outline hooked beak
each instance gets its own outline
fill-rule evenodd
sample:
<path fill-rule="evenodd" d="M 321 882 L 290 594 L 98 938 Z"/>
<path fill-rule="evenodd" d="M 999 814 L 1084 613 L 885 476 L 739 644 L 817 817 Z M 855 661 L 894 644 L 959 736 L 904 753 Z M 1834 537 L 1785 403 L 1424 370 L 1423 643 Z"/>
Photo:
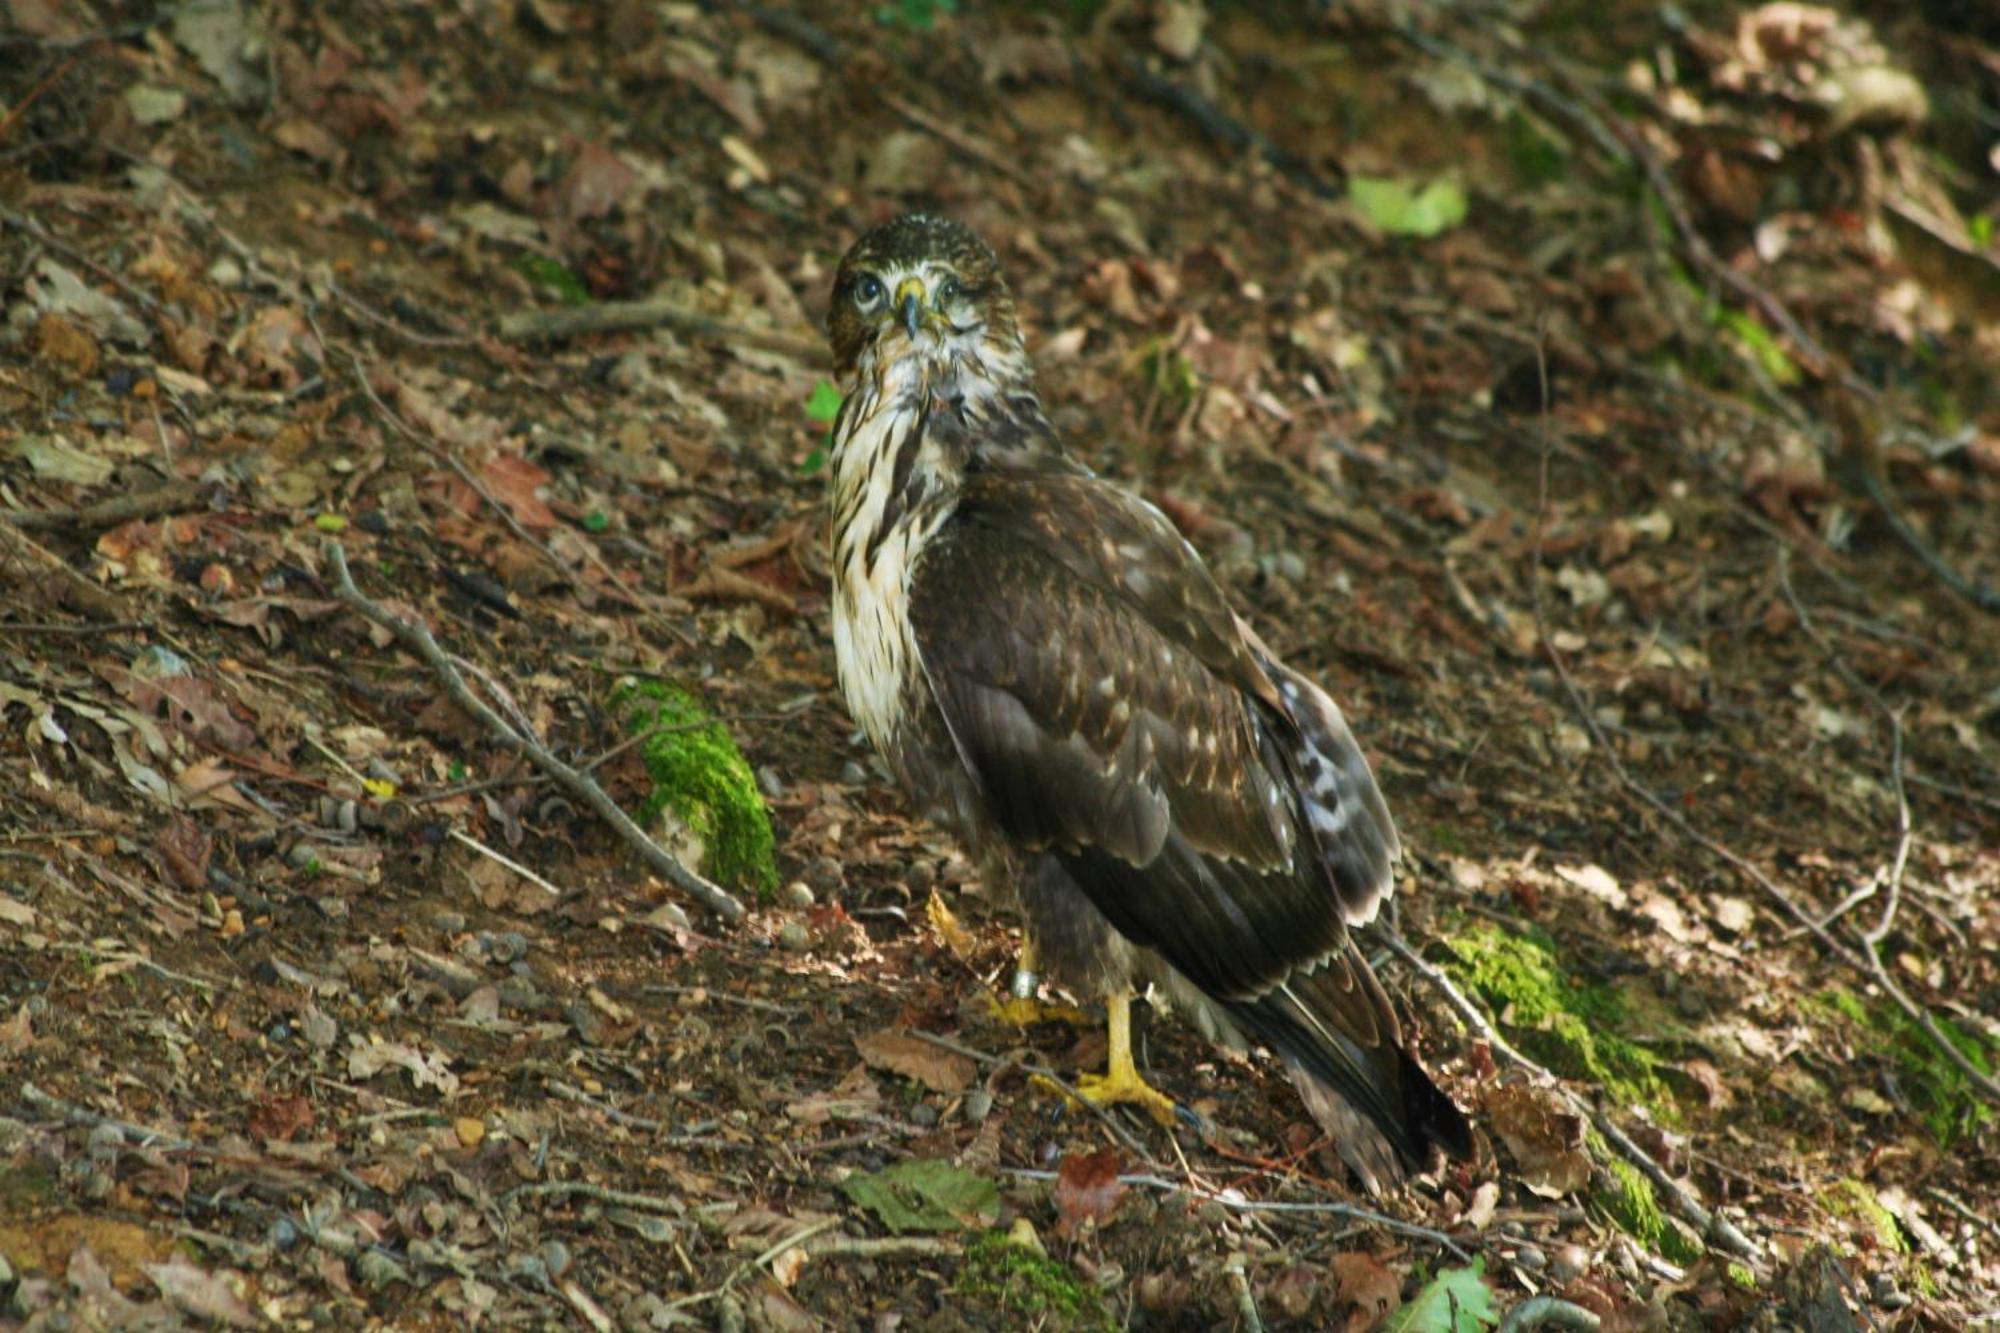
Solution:
<path fill-rule="evenodd" d="M 928 313 L 924 286 L 918 278 L 910 277 L 899 284 L 894 294 L 894 304 L 906 333 L 913 340 L 917 337 L 923 319 Z"/>

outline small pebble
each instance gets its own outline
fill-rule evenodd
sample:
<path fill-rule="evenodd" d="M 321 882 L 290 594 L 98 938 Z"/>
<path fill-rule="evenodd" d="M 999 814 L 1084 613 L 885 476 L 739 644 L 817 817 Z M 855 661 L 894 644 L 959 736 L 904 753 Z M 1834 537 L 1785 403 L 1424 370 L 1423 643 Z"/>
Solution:
<path fill-rule="evenodd" d="M 866 770 L 860 763 L 850 760 L 842 765 L 839 777 L 842 784 L 850 786 L 860 786 L 867 785 L 869 778 Z"/>
<path fill-rule="evenodd" d="M 90 1171 L 83 1183 L 81 1192 L 89 1202 L 102 1202 L 108 1198 L 115 1188 L 115 1179 L 111 1172 L 98 1168 Z"/>
<path fill-rule="evenodd" d="M 679 1322 L 680 1317 L 670 1311 L 662 1298 L 652 1293 L 642 1293 L 626 1305 L 621 1314 L 621 1324 L 634 1333 L 642 1333 L 657 1328 L 668 1328 L 672 1322 Z"/>
<path fill-rule="evenodd" d="M 1541 1249 L 1532 1245 L 1524 1245 L 1515 1253 L 1514 1262 L 1524 1269 L 1533 1272 L 1542 1270 L 1548 1263 L 1547 1257 Z"/>
<path fill-rule="evenodd" d="M 789 906 L 800 909 L 809 908 L 815 904 L 816 899 L 812 888 L 804 882 L 795 880 L 786 884 L 782 894 L 784 902 Z"/>
<path fill-rule="evenodd" d="M 961 1105 L 961 1114 L 966 1122 L 973 1125 L 982 1124 L 991 1112 L 994 1100 L 991 1094 L 983 1089 L 973 1089 L 966 1094 Z"/>
<path fill-rule="evenodd" d="M 17 1281 L 16 1272 L 4 1254 L 0 1254 L 0 1289 L 12 1287 Z"/>
<path fill-rule="evenodd" d="M 810 933 L 802 923 L 795 921 L 786 923 L 779 932 L 778 941 L 781 948 L 794 952 L 804 952 L 810 945 Z"/>
<path fill-rule="evenodd" d="M 461 1117 L 454 1120 L 453 1126 L 456 1137 L 461 1146 L 469 1149 L 478 1147 L 486 1135 L 486 1128 L 482 1120 L 476 1117 Z"/>
<path fill-rule="evenodd" d="M 1306 578 L 1307 568 L 1305 560 L 1296 552 L 1289 550 L 1281 550 L 1272 559 L 1272 571 L 1278 578 L 1288 582 L 1299 582 Z"/>
<path fill-rule="evenodd" d="M 435 914 L 432 924 L 441 932 L 447 934 L 458 934 L 466 928 L 467 920 L 463 913 L 446 909 Z"/>
<path fill-rule="evenodd" d="M 1587 1250 L 1579 1244 L 1570 1243 L 1558 1247 L 1554 1254 L 1550 1269 L 1551 1276 L 1558 1282 L 1567 1283 L 1582 1275 L 1589 1268 L 1590 1258 Z"/>
<path fill-rule="evenodd" d="M 935 885 L 937 878 L 934 866 L 927 859 L 909 862 L 904 875 L 904 883 L 913 896 L 926 896 Z"/>
<path fill-rule="evenodd" d="M 844 886 L 844 871 L 840 861 L 830 856 L 822 856 L 814 860 L 807 869 L 804 879 L 811 888 L 823 894 L 832 894 Z"/>
<path fill-rule="evenodd" d="M 930 1128 L 937 1124 L 939 1117 L 938 1111 L 928 1103 L 919 1103 L 910 1110 L 909 1117 L 911 1123 L 923 1128 Z"/>
<path fill-rule="evenodd" d="M 540 1246 L 539 1255 L 550 1276 L 559 1279 L 568 1271 L 573 1261 L 572 1250 L 560 1239 L 551 1239 Z"/>
<path fill-rule="evenodd" d="M 207 277 L 215 286 L 227 289 L 239 287 L 244 280 L 244 271 L 240 263 L 232 257 L 224 256 L 217 259 L 207 270 Z"/>
<path fill-rule="evenodd" d="M 1912 1303 L 1912 1297 L 1898 1290 L 1894 1277 L 1886 1273 L 1877 1273 L 1870 1277 L 1870 1290 L 1872 1299 L 1877 1306 L 1886 1310 L 1899 1310 Z"/>
<path fill-rule="evenodd" d="M 268 1243 L 274 1248 L 281 1251 L 288 1251 L 298 1244 L 300 1236 L 297 1226 L 288 1218 L 280 1217 L 273 1221 L 267 1231 Z"/>
<path fill-rule="evenodd" d="M 783 798 L 785 794 L 785 786 L 783 780 L 773 767 L 768 766 L 760 766 L 756 771 L 759 788 L 767 799 L 776 800 Z"/>

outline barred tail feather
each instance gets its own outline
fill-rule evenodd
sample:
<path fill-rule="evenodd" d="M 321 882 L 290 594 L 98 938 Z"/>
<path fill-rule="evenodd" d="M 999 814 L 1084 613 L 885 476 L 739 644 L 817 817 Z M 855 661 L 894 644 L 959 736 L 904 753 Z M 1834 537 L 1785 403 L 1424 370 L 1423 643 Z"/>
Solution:
<path fill-rule="evenodd" d="M 1469 1123 L 1405 1048 L 1393 1008 L 1359 952 L 1351 943 L 1346 953 L 1313 970 L 1295 972 L 1290 980 L 1254 1001 L 1229 1006 L 1237 1024 L 1279 1054 L 1314 1119 L 1335 1139 L 1336 1149 L 1370 1191 L 1378 1194 L 1428 1163 L 1433 1143 L 1453 1158 L 1469 1159 L 1474 1151 Z"/>

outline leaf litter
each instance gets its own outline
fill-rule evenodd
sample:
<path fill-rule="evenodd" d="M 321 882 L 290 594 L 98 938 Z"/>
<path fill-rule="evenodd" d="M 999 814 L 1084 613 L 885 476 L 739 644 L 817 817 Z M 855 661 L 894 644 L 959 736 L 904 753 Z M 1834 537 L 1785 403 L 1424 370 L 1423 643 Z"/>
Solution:
<path fill-rule="evenodd" d="M 1149 4 L 1084 25 L 918 4 L 840 15 L 543 5 L 475 16 L 347 3 L 302 12 L 196 5 L 102 60 L 74 60 L 75 21 L 31 4 L 0 88 L 0 567 L 9 594 L 0 645 L 0 1087 L 5 1317 L 230 1324 L 311 1317 L 756 1323 L 1018 1319 L 1032 1290 L 1053 1327 L 1114 1305 L 1160 1327 L 1265 1326 L 1469 1328 L 1551 1293 L 1622 1327 L 1852 1319 L 1952 1328 L 2000 1292 L 1990 1229 L 1999 885 L 1994 620 L 1976 608 L 2000 568 L 1991 217 L 1976 117 L 1927 89 L 1987 87 L 1991 40 L 1792 4 L 1583 32 L 1530 19 L 1527 47 L 1461 15 L 1276 16 L 1245 7 Z M 1387 968 L 1424 1053 L 1486 1129 L 1490 1151 L 1387 1209 L 1479 1253 L 1469 1266 L 1424 1237 L 1310 1210 L 1358 1204 L 1282 1084 L 1166 1023 L 1145 1032 L 1152 1075 L 1218 1127 L 1213 1138 L 1080 1114 L 1044 1084 L 1094 1068 L 1102 1044 L 987 1016 L 1015 946 L 992 889 L 882 781 L 839 706 L 825 625 L 819 470 L 838 396 L 815 353 L 830 266 L 859 227 L 905 205 L 950 209 L 995 239 L 1022 293 L 1050 407 L 1093 463 L 1162 502 L 1279 650 L 1333 686 L 1375 757 L 1411 848 L 1403 927 L 1515 1044 L 1540 1053 L 1580 1026 L 1626 1073 L 1565 1066 L 1556 1085 L 1505 1067 L 1413 971 Z M 609 699 L 626 674 L 693 691 L 740 745 L 772 816 L 782 891 L 733 929 L 691 913 L 589 815 L 459 716 L 430 674 L 334 597 L 319 542 L 334 535 L 371 596 L 429 624 L 497 708 L 638 808 L 649 795 Z M 1757 1241 L 1758 1260 L 1668 1258 L 1674 1218 L 1558 1087 L 1596 1098 L 1639 1153 Z M 671 320 L 503 338 L 502 320 L 656 300 Z M 990 1236 L 1031 1257 L 982 1287 L 955 1249 Z M 1572 77 L 1581 60 L 1617 83 L 1616 114 Z"/>

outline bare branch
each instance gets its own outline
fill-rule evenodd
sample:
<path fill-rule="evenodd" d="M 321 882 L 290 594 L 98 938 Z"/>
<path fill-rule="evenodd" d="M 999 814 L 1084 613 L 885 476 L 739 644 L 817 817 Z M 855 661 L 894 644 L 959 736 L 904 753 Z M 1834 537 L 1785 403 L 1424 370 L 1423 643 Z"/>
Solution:
<path fill-rule="evenodd" d="M 677 888 L 732 924 L 742 919 L 746 911 L 739 901 L 657 845 L 593 779 L 554 756 L 535 736 L 518 731 L 472 691 L 425 625 L 398 616 L 364 596 L 353 581 L 341 543 L 329 541 L 323 550 L 335 577 L 335 589 L 340 600 L 368 620 L 388 630 L 428 665 L 455 704 L 481 723 L 498 743 L 523 755 L 567 791 L 589 806 L 638 852 L 647 865 Z"/>

